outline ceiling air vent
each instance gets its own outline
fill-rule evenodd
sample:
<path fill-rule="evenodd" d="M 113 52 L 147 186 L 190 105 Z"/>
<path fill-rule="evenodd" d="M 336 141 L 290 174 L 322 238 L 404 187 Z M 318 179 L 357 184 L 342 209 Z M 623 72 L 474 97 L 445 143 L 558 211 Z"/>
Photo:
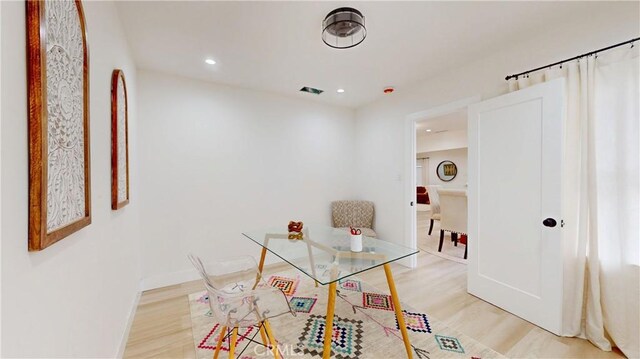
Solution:
<path fill-rule="evenodd" d="M 325 91 L 318 89 L 314 88 L 305 86 L 300 89 L 301 92 L 305 92 L 317 95 L 321 95 L 320 94 Z"/>

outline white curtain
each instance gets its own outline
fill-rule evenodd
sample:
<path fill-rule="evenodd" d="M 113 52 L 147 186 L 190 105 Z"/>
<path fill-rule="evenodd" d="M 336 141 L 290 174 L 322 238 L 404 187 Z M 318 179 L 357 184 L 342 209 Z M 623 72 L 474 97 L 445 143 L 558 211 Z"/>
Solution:
<path fill-rule="evenodd" d="M 616 346 L 629 358 L 640 358 L 640 239 L 639 228 L 640 174 L 639 87 L 640 79 L 638 49 L 625 47 L 565 64 L 560 68 L 551 69 L 509 82 L 509 90 L 513 91 L 559 77 L 566 77 L 567 113 L 565 127 L 563 212 L 566 224 L 564 235 L 564 302 L 563 335 L 585 337 L 604 351 Z"/>
<path fill-rule="evenodd" d="M 424 173 L 425 159 L 421 158 L 420 158 L 416 160 L 416 185 L 419 186 L 426 186 L 426 182 L 424 177 Z"/>

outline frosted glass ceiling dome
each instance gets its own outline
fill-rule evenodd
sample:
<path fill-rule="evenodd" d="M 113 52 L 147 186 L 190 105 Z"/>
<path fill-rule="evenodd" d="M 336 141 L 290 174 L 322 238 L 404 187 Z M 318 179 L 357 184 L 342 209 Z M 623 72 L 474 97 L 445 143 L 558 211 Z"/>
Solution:
<path fill-rule="evenodd" d="M 353 47 L 361 43 L 366 37 L 365 19 L 361 12 L 353 8 L 347 7 L 342 7 L 331 11 L 326 17 L 323 22 L 322 38 L 324 43 L 333 48 L 344 49 Z"/>

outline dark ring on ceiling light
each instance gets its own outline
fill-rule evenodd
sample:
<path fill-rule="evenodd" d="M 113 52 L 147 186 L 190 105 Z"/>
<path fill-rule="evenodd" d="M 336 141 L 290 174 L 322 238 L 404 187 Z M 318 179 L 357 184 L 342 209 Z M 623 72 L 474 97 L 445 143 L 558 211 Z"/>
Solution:
<path fill-rule="evenodd" d="M 366 37 L 365 19 L 361 12 L 353 8 L 347 7 L 342 7 L 331 11 L 325 18 L 323 22 L 322 39 L 325 44 L 333 48 L 340 49 L 346 49 L 359 45 Z"/>

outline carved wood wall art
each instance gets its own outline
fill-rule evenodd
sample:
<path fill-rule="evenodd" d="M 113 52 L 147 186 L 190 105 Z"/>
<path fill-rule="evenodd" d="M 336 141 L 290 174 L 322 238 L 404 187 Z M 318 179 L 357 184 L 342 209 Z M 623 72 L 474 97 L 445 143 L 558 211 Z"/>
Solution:
<path fill-rule="evenodd" d="M 126 83 L 123 71 L 119 69 L 115 69 L 112 74 L 111 95 L 112 128 L 111 133 L 112 142 L 111 151 L 112 183 L 112 209 L 117 210 L 129 203 L 129 174 L 128 151 L 128 105 Z"/>
<path fill-rule="evenodd" d="M 29 231 L 28 250 L 33 251 L 41 250 L 77 231 L 91 223 L 89 118 L 89 64 L 84 15 L 81 1 L 26 1 L 27 33 L 27 56 L 29 119 Z"/>

